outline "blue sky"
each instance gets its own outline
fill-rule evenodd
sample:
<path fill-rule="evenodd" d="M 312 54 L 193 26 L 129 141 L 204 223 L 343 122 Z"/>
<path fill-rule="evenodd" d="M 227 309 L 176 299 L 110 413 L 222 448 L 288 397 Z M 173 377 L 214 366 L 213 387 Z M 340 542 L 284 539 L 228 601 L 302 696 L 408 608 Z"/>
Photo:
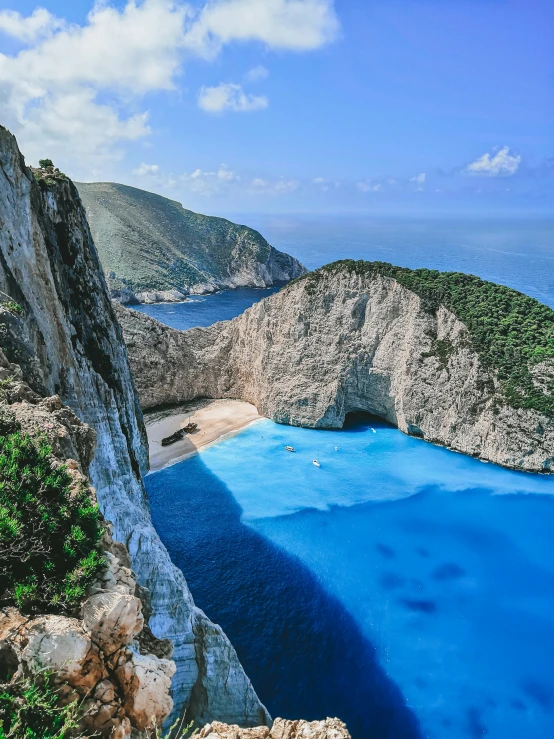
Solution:
<path fill-rule="evenodd" d="M 179 0 L 126 0 L 95 3 L 89 0 L 0 0 L 0 121 L 16 134 L 29 163 L 48 155 L 74 179 L 119 181 L 160 192 L 202 212 L 288 212 L 447 213 L 553 213 L 554 189 L 554 3 L 550 0 L 217 0 L 184 3 Z"/>

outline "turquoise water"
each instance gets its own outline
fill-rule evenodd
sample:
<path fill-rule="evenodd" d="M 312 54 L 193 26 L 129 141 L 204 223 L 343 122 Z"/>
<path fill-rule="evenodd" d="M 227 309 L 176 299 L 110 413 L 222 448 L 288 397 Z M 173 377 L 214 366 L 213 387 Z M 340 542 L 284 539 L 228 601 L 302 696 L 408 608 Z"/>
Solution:
<path fill-rule="evenodd" d="M 184 570 L 198 605 L 226 630 L 259 694 L 273 715 L 313 718 L 336 714 L 346 721 L 355 739 L 461 738 L 486 736 L 490 739 L 546 739 L 554 735 L 554 491 L 551 478 L 505 470 L 409 437 L 377 419 L 356 416 L 343 431 L 316 431 L 276 425 L 265 420 L 179 464 L 149 476 L 147 482 L 155 525 L 176 563 Z M 287 443 L 297 448 L 294 454 L 283 451 Z M 319 470 L 310 461 L 316 456 L 322 462 Z"/>

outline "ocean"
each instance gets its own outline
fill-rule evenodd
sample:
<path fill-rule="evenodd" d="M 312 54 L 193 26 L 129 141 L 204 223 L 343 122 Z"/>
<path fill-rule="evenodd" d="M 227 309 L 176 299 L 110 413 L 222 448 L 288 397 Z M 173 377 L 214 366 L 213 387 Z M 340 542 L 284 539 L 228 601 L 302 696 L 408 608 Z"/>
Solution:
<path fill-rule="evenodd" d="M 343 431 L 319 431 L 280 426 L 265 419 L 183 462 L 146 477 L 154 523 L 176 564 L 182 568 L 198 605 L 227 632 L 260 697 L 274 716 L 313 719 L 337 715 L 347 723 L 354 739 L 475 739 L 544 739 L 554 735 L 554 487 L 550 477 L 505 470 L 407 436 L 377 418 L 353 415 Z M 445 222 L 371 222 L 370 226 L 328 218 L 326 230 L 316 221 L 294 218 L 268 221 L 262 232 L 278 247 L 296 255 L 308 266 L 344 257 L 378 259 L 399 264 L 468 271 L 515 287 L 554 306 L 554 287 L 551 271 L 554 231 L 545 223 L 452 222 L 450 230 Z M 178 312 L 159 319 L 168 323 L 194 309 L 196 321 L 229 318 L 238 305 L 257 297 L 226 293 L 224 310 L 217 309 L 218 296 L 208 296 L 199 305 L 147 306 L 148 312 L 168 307 Z M 287 443 L 297 448 L 293 455 L 283 451 Z M 310 461 L 316 456 L 322 461 L 319 470 Z"/>
<path fill-rule="evenodd" d="M 310 270 L 336 260 L 348 258 L 390 262 L 400 266 L 467 272 L 517 289 L 554 308 L 554 220 L 458 218 L 382 218 L 372 218 L 324 216 L 247 216 L 233 215 L 234 220 L 260 230 L 272 245 L 296 257 Z M 138 310 L 181 330 L 235 317 L 252 304 L 276 289 L 265 291 L 249 289 L 229 291 L 210 296 L 195 297 L 183 304 L 165 304 L 136 306 Z"/>

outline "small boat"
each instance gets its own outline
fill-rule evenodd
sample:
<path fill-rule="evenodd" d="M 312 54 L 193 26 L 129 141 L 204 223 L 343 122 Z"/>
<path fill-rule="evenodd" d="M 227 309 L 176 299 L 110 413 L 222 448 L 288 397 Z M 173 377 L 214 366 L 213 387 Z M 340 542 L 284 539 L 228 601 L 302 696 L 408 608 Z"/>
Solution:
<path fill-rule="evenodd" d="M 285 450 L 289 452 L 295 452 L 295 448 L 287 445 L 286 447 L 285 445 Z"/>
<path fill-rule="evenodd" d="M 371 430 L 375 435 L 376 431 L 374 428 L 371 428 Z"/>
<path fill-rule="evenodd" d="M 335 451 L 338 451 L 338 446 L 335 446 Z"/>
<path fill-rule="evenodd" d="M 319 461 L 315 459 L 311 462 L 317 467 L 321 467 L 321 465 Z"/>
<path fill-rule="evenodd" d="M 182 439 L 185 433 L 184 429 L 180 429 L 172 434 L 164 438 L 162 438 L 161 443 L 162 446 L 167 446 L 172 444 Z"/>
<path fill-rule="evenodd" d="M 189 422 L 183 429 L 185 433 L 190 434 L 197 430 L 198 426 L 198 424 L 197 423 Z"/>

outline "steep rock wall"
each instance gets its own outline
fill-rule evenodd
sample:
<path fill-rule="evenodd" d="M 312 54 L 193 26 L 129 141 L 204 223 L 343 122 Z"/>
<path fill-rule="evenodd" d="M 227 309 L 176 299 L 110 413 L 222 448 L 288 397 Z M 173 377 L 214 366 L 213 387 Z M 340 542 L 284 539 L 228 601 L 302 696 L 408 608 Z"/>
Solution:
<path fill-rule="evenodd" d="M 173 564 L 151 524 L 147 500 L 141 477 L 147 466 L 147 447 L 142 419 L 120 329 L 115 318 L 97 254 L 76 189 L 67 178 L 49 173 L 33 173 L 26 167 L 13 136 L 0 127 L 0 301 L 15 301 L 21 309 L 17 316 L 5 311 L 0 325 L 0 339 L 10 361 L 20 364 L 24 380 L 42 395 L 58 394 L 66 405 L 95 430 L 98 444 L 88 469 L 104 516 L 113 523 L 113 537 L 127 546 L 139 581 L 149 591 L 152 608 L 150 625 L 155 636 L 172 640 L 177 671 L 173 683 L 173 696 L 177 708 L 186 707 L 189 715 L 202 723 L 214 719 L 246 725 L 266 724 L 269 719 L 225 634 L 195 606 L 182 573 Z"/>
<path fill-rule="evenodd" d="M 281 423 L 322 428 L 342 427 L 347 412 L 361 410 L 381 416 L 403 431 L 485 460 L 522 470 L 549 471 L 554 467 L 554 425 L 550 417 L 535 410 L 509 407 L 500 396 L 498 380 L 473 347 L 467 326 L 442 305 L 431 311 L 420 297 L 391 277 L 360 275 L 346 269 L 321 274 L 317 280 L 302 279 L 255 305 L 232 321 L 183 332 L 172 330 L 141 314 L 121 308 L 119 312 L 134 377 L 143 408 L 184 401 L 197 397 L 238 398 L 254 403 L 260 413 Z M 543 373 L 552 368 L 538 367 Z"/>
<path fill-rule="evenodd" d="M 227 288 L 250 287 L 266 287 L 296 278 L 307 271 L 296 259 L 275 249 L 254 229 L 233 223 L 226 219 L 198 214 L 184 208 L 179 203 L 156 194 L 117 183 L 76 183 L 86 209 L 93 236 L 114 297 L 121 302 L 150 302 L 183 300 L 186 293 L 202 294 Z"/>

